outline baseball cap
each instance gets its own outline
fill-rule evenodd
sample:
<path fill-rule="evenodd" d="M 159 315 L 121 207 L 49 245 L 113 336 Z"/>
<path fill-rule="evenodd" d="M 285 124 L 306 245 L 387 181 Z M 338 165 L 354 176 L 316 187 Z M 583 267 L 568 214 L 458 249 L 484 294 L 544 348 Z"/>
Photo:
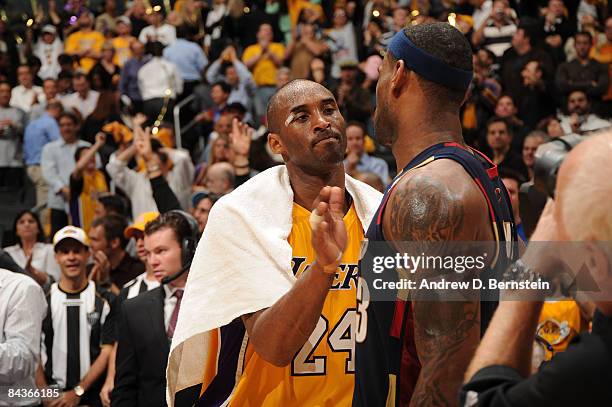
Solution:
<path fill-rule="evenodd" d="M 135 221 L 124 230 L 124 236 L 129 239 L 133 237 L 134 233 L 137 231 L 144 232 L 146 224 L 154 220 L 159 217 L 160 213 L 155 211 L 147 212 L 140 214 Z"/>
<path fill-rule="evenodd" d="M 345 59 L 340 61 L 338 65 L 339 65 L 340 69 L 354 69 L 358 68 L 358 61 L 352 58 L 347 58 Z"/>
<path fill-rule="evenodd" d="M 130 18 L 124 15 L 117 17 L 115 21 L 118 25 L 118 23 L 123 23 L 127 25 L 131 25 L 131 21 Z"/>
<path fill-rule="evenodd" d="M 83 229 L 73 226 L 66 226 L 58 231 L 53 238 L 53 243 L 54 249 L 61 241 L 68 239 L 72 239 L 77 241 L 84 245 L 89 247 L 89 240 L 87 235 Z"/>
<path fill-rule="evenodd" d="M 43 26 L 41 31 L 43 32 L 41 33 L 47 33 L 56 34 L 56 28 L 52 25 L 46 24 L 48 25 Z"/>

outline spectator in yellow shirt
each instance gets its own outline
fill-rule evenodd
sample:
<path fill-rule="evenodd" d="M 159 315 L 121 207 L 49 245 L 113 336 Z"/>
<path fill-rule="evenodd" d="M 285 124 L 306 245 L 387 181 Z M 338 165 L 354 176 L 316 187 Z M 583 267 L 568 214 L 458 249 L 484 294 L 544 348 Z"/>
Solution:
<path fill-rule="evenodd" d="M 284 44 L 273 42 L 273 27 L 269 24 L 265 23 L 260 25 L 257 34 L 257 43 L 250 46 L 245 49 L 242 59 L 245 64 L 252 73 L 254 81 L 258 87 L 255 100 L 255 112 L 258 119 L 262 118 L 265 114 L 266 107 L 269 99 L 275 93 L 277 83 L 276 79 L 278 67 L 282 66 L 285 53 L 285 49 Z"/>
<path fill-rule="evenodd" d="M 104 36 L 99 32 L 93 30 L 93 15 L 88 11 L 84 11 L 78 18 L 77 23 L 79 30 L 71 34 L 67 39 L 65 45 L 65 52 L 70 55 L 75 56 L 79 59 L 79 64 L 82 70 L 86 73 L 92 68 L 100 57 L 102 46 L 105 40 Z"/>
<path fill-rule="evenodd" d="M 130 44 L 137 39 L 131 35 L 132 26 L 129 17 L 125 16 L 121 16 L 116 19 L 117 35 L 112 41 L 113 48 L 115 49 L 115 53 L 113 63 L 121 68 L 122 68 L 127 60 L 132 57 L 130 46 Z"/>

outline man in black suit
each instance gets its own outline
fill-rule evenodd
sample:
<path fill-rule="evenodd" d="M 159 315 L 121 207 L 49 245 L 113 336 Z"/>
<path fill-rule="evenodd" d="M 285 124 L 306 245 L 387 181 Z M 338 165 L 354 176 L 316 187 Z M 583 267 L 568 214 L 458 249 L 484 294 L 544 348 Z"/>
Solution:
<path fill-rule="evenodd" d="M 116 361 L 116 371 L 115 386 L 112 396 L 112 406 L 124 406 L 128 407 L 141 406 L 145 407 L 166 406 L 166 368 L 170 345 L 176 324 L 182 296 L 188 273 L 188 269 L 195 250 L 198 236 L 198 224 L 194 218 L 182 211 L 169 211 L 146 225 L 144 242 L 148 255 L 148 261 L 156 275 L 161 274 L 165 276 L 161 286 L 122 303 Z M 192 405 L 197 395 L 196 393 L 193 400 L 186 401 L 185 404 Z"/>

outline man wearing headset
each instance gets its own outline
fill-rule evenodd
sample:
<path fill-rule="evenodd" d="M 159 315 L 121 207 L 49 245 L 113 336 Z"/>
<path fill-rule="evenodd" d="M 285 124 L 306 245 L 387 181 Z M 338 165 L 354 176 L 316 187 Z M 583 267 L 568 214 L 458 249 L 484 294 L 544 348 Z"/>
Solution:
<path fill-rule="evenodd" d="M 170 342 L 174 333 L 184 287 L 199 235 L 198 223 L 192 216 L 184 212 L 175 210 L 163 214 L 146 225 L 144 232 L 144 244 L 147 251 L 147 259 L 155 274 L 163 274 L 162 285 L 138 296 L 123 302 L 120 313 L 115 385 L 112 396 L 112 406 L 144 406 L 148 407 L 165 406 L 166 370 Z"/>

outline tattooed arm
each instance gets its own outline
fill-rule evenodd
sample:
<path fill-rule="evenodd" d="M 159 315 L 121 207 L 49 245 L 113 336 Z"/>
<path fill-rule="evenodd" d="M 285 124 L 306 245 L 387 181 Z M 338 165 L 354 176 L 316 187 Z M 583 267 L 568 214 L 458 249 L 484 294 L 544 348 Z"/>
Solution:
<path fill-rule="evenodd" d="M 397 186 L 390 199 L 383 221 L 385 235 L 389 241 L 418 241 L 426 254 L 454 255 L 453 248 L 443 242 L 458 241 L 493 240 L 492 229 L 487 216 L 487 206 L 484 198 L 474 183 L 458 164 L 448 160 L 440 160 L 415 171 L 409 175 Z M 480 340 L 480 307 L 478 301 L 468 302 L 413 301 L 414 337 L 421 368 L 420 374 L 410 402 L 410 406 L 456 406 L 463 376 Z M 426 278 L 434 277 L 435 272 L 417 270 L 415 275 Z M 471 280 L 473 271 L 466 269 L 467 276 Z M 396 248 L 401 251 L 401 244 L 396 243 Z"/>

